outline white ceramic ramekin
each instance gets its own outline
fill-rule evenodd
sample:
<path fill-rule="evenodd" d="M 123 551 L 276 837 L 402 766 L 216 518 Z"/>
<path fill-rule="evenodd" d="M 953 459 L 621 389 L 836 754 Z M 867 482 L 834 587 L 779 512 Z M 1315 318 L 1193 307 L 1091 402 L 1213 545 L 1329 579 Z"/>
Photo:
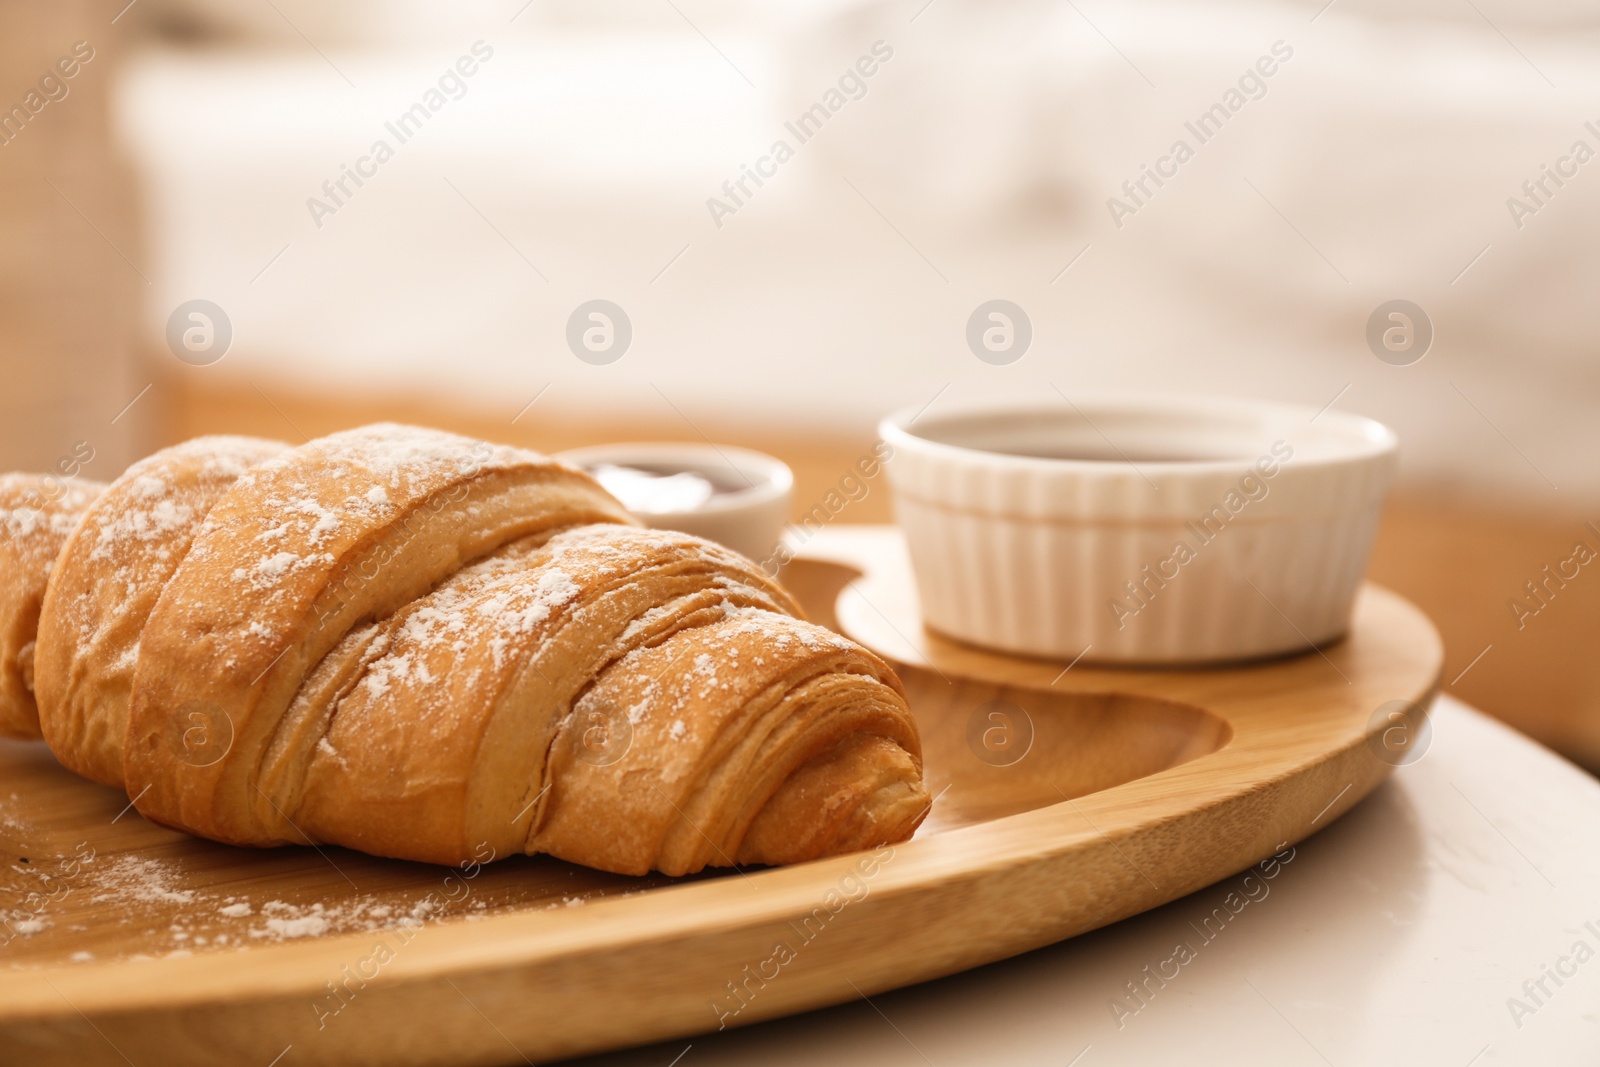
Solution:
<path fill-rule="evenodd" d="M 794 477 L 789 467 L 776 458 L 752 450 L 723 445 L 666 443 L 619 443 L 577 449 L 561 453 L 556 458 L 587 471 L 601 464 L 635 468 L 662 474 L 687 472 L 701 475 L 721 490 L 706 502 L 689 510 L 634 512 L 650 527 L 683 531 L 713 540 L 760 562 L 773 552 L 787 522 Z"/>
<path fill-rule="evenodd" d="M 1397 437 L 1378 422 L 1341 412 L 1242 399 L 1098 395 L 1063 400 L 955 405 L 892 414 L 879 427 L 895 454 L 886 465 L 899 522 L 907 538 L 926 625 L 954 638 L 1009 652 L 1090 662 L 1163 664 L 1234 660 L 1304 650 L 1336 639 L 1346 631 L 1396 462 Z"/>

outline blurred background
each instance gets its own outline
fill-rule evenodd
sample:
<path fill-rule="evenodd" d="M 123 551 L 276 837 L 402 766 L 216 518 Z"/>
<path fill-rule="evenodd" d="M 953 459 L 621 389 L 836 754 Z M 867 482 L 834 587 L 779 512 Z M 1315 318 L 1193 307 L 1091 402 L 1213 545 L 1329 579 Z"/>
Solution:
<path fill-rule="evenodd" d="M 1445 632 L 1447 689 L 1600 771 L 1600 567 L 1526 595 L 1582 541 L 1600 550 L 1600 361 L 1596 360 L 1600 161 L 1600 11 L 1572 0 L 1243 0 L 1239 2 L 976 0 L 463 0 L 449 5 L 408 0 L 0 0 L 0 466 L 108 480 L 141 453 L 199 432 L 248 432 L 296 440 L 379 418 L 407 419 L 548 450 L 621 439 L 718 440 L 773 452 L 797 470 L 796 512 L 808 511 L 871 446 L 878 415 L 943 397 L 1120 388 L 1242 394 L 1352 410 L 1389 422 L 1402 436 L 1402 473 L 1377 546 L 1373 576 L 1420 602 Z M 1024 309 L 1034 334 L 1023 358 L 999 367 L 974 358 L 965 328 L 976 305 L 998 297 Z M 628 350 L 605 366 L 577 359 L 565 340 L 569 315 L 593 298 L 613 301 L 633 325 Z M 1418 305 L 1433 335 L 1424 357 L 1397 366 L 1368 346 L 1368 318 L 1396 298 Z M 877 484 L 838 521 L 888 521 L 887 489 Z M 198 306 L 215 334 L 203 359 L 181 343 Z"/>

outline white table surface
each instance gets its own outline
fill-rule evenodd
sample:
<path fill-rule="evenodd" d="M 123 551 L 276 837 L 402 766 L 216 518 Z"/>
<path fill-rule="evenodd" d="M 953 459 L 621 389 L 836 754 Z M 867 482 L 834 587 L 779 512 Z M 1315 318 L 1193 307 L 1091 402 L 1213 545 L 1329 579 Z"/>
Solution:
<path fill-rule="evenodd" d="M 1303 842 L 1260 900 L 1249 904 L 1208 944 L 1193 929 L 1240 880 L 1236 877 L 1108 928 L 984 968 L 833 1009 L 582 1061 L 588 1067 L 677 1067 L 741 1064 L 940 1067 L 960 1065 L 1250 1064 L 1267 1067 L 1401 1065 L 1600 1064 L 1600 813 L 1600 782 L 1523 736 L 1448 696 L 1436 704 L 1430 748 L 1335 824 Z M 1184 940 L 1199 946 L 1194 959 L 1119 1027 L 1110 1004 L 1144 968 L 1161 962 Z M 1546 982 L 1537 1004 L 1522 987 L 1558 967 L 1574 975 Z M 1579 964 L 1571 952 L 1580 940 L 1595 954 Z M 1513 1018 L 1513 996 L 1532 1009 Z"/>

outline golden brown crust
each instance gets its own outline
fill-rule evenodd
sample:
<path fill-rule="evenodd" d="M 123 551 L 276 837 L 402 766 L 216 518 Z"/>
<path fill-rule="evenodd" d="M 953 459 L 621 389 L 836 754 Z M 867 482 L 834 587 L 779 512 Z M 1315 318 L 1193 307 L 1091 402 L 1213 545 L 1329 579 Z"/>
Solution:
<path fill-rule="evenodd" d="M 485 841 L 501 854 L 525 851 L 550 798 L 546 766 L 550 746 L 579 694 L 626 653 L 732 609 L 754 606 L 783 611 L 793 602 L 749 561 L 685 534 L 607 526 L 585 526 L 565 531 L 536 546 L 517 545 L 461 572 L 381 625 L 369 643 L 361 674 L 328 713 L 331 725 L 311 756 L 304 795 L 296 799 L 295 823 L 309 835 L 388 855 L 454 864 Z"/>
<path fill-rule="evenodd" d="M 733 608 L 717 623 L 682 631 L 661 644 L 634 652 L 605 672 L 582 698 L 552 753 L 550 812 L 528 849 L 622 873 L 640 874 L 652 869 L 675 875 L 742 862 L 795 862 L 908 837 L 926 812 L 918 735 L 898 680 L 876 656 L 842 637 L 797 619 L 756 608 Z M 796 774 L 852 737 L 881 737 L 898 753 L 889 781 L 872 785 L 916 794 L 914 817 L 885 828 L 882 839 L 859 843 L 851 833 L 855 813 L 878 802 L 879 787 L 855 795 L 804 788 L 813 776 Z M 747 835 L 759 819 L 765 829 L 748 849 Z M 796 786 L 811 803 L 793 802 Z M 631 737 L 619 754 L 614 737 Z"/>
<path fill-rule="evenodd" d="M 43 734 L 60 761 L 71 770 L 104 784 L 124 785 L 122 752 L 130 694 L 143 628 L 162 590 L 188 551 L 194 534 L 218 499 L 249 469 L 287 449 L 287 444 L 257 438 L 219 436 L 198 438 L 163 450 L 133 465 L 97 498 L 61 552 L 40 614 L 37 680 Z"/>
<path fill-rule="evenodd" d="M 48 581 L 61 549 L 92 502 L 106 488 L 102 483 L 77 480 L 66 482 L 53 476 L 0 474 L 0 735 L 28 739 L 41 737 L 35 690 L 37 628 Z"/>
<path fill-rule="evenodd" d="M 446 434 L 385 424 L 338 433 L 309 443 L 251 470 L 218 501 L 156 605 L 145 630 L 132 695 L 125 762 L 129 794 L 140 795 L 139 810 L 151 819 L 230 843 L 268 845 L 306 840 L 278 799 L 259 787 L 263 769 L 286 712 L 304 681 L 349 632 L 404 607 L 469 562 L 517 538 L 576 523 L 633 521 L 613 499 L 583 474 L 542 456 Z M 198 720 L 209 738 L 198 759 L 183 741 L 190 721 Z M 293 770 L 310 755 L 290 752 L 277 757 L 291 768 L 285 796 L 294 794 Z M 218 732 L 229 738 L 220 750 L 208 740 Z"/>

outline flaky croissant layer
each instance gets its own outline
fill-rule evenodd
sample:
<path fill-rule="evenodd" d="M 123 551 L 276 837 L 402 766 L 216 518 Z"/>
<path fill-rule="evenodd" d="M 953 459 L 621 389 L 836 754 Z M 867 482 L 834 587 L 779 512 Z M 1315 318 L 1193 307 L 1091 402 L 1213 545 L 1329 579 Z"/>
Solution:
<path fill-rule="evenodd" d="M 387 423 L 339 433 L 297 447 L 239 436 L 200 438 L 149 456 L 107 486 L 85 484 L 41 496 L 43 479 L 0 476 L 0 734 L 43 738 L 68 769 L 126 790 L 146 818 L 219 841 L 252 846 L 326 842 L 399 858 L 457 864 L 482 851 L 541 853 L 616 872 L 686 874 L 710 866 L 790 863 L 907 839 L 928 812 L 918 735 L 898 678 L 868 650 L 799 618 L 798 604 L 749 560 L 698 537 L 641 528 L 593 479 L 544 455 Z"/>

